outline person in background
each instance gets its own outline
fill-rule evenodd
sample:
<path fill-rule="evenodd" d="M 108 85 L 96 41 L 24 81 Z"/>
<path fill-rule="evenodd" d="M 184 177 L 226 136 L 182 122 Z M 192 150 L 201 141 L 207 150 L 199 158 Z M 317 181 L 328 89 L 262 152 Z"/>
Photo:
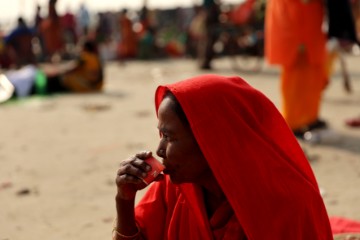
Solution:
<path fill-rule="evenodd" d="M 43 41 L 44 47 L 44 52 L 45 58 L 50 62 L 55 55 L 59 55 L 61 56 L 64 50 L 64 31 L 61 20 L 57 12 L 56 8 L 57 0 L 49 0 L 48 11 L 48 16 L 41 22 L 40 29 L 40 34 Z"/>
<path fill-rule="evenodd" d="M 36 62 L 35 57 L 32 46 L 32 41 L 35 36 L 34 30 L 28 27 L 25 21 L 22 17 L 19 17 L 17 21 L 17 27 L 7 35 L 4 39 L 5 46 L 6 50 L 9 54 L 10 57 L 15 64 L 16 67 L 19 68 L 25 65 L 29 64 L 33 64 Z"/>
<path fill-rule="evenodd" d="M 109 42 L 111 40 L 112 34 L 110 27 L 111 27 L 109 20 L 108 16 L 107 18 L 107 13 L 103 12 L 99 12 L 98 15 L 98 17 L 96 29 L 96 41 L 98 45 L 105 44 Z"/>
<path fill-rule="evenodd" d="M 270 64 L 276 64 L 281 66 L 281 91 L 282 113 L 286 121 L 296 136 L 303 139 L 305 132 L 314 130 L 323 129 L 328 127 L 326 122 L 320 118 L 320 114 L 322 94 L 328 82 L 329 75 L 326 47 L 327 37 L 332 38 L 348 38 L 353 39 L 351 28 L 348 24 L 351 20 L 351 13 L 347 15 L 346 1 L 340 1 L 332 0 L 326 1 L 326 6 L 324 1 L 310 0 L 296 0 L 292 1 L 282 0 L 272 0 L 267 3 L 265 22 L 265 56 Z M 322 27 L 326 11 L 328 17 L 329 31 L 325 33 Z"/>
<path fill-rule="evenodd" d="M 39 28 L 43 19 L 43 17 L 41 15 L 41 6 L 39 5 L 36 6 L 36 11 L 34 19 L 34 28 L 37 29 Z"/>
<path fill-rule="evenodd" d="M 217 34 L 216 27 L 219 22 L 220 8 L 219 4 L 217 0 L 203 0 L 202 9 L 204 13 L 204 18 L 203 41 L 198 41 L 198 56 L 199 60 L 200 68 L 206 70 L 212 69 L 211 62 L 214 57 L 214 53 L 213 46 L 218 36 Z"/>
<path fill-rule="evenodd" d="M 70 7 L 68 7 L 66 12 L 61 18 L 64 33 L 64 37 L 66 45 L 66 53 L 70 59 L 74 53 L 75 48 L 77 44 L 78 40 L 76 29 L 77 24 L 76 19 L 74 15 L 71 11 Z"/>
<path fill-rule="evenodd" d="M 75 66 L 61 73 L 55 72 L 44 71 L 48 79 L 47 84 L 47 93 L 62 92 L 73 92 L 82 93 L 97 92 L 102 90 L 104 81 L 103 67 L 98 53 L 97 46 L 95 42 L 91 40 L 88 40 L 84 42 L 82 50 L 79 58 L 76 62 Z"/>
<path fill-rule="evenodd" d="M 157 43 L 156 45 L 157 25 L 156 20 L 154 20 L 153 16 L 147 6 L 147 0 L 144 0 L 143 6 L 140 11 L 139 14 L 139 18 L 138 25 L 141 26 L 139 31 L 136 31 L 138 40 L 137 47 L 137 57 L 141 59 L 150 59 L 157 56 Z"/>
<path fill-rule="evenodd" d="M 36 57 L 38 62 L 42 62 L 46 60 L 45 51 L 44 41 L 41 32 L 41 26 L 44 19 L 41 13 L 41 9 L 42 9 L 40 5 L 36 5 L 35 16 L 34 15 L 33 27 L 35 32 L 34 45 L 34 53 Z"/>
<path fill-rule="evenodd" d="M 350 0 L 350 4 L 351 6 L 352 12 L 354 19 L 355 27 L 356 31 L 357 39 L 360 39 L 360 0 Z"/>
<path fill-rule="evenodd" d="M 9 69 L 13 63 L 12 64 L 12 59 L 10 58 L 8 49 L 4 47 L 6 46 L 5 45 L 4 38 L 5 38 L 4 34 L 1 29 L 1 25 L 0 27 L 0 69 Z"/>
<path fill-rule="evenodd" d="M 267 59 L 270 64 L 277 64 L 281 65 L 281 90 L 282 112 L 285 119 L 297 137 L 302 137 L 305 132 L 314 128 L 322 128 L 326 126 L 325 122 L 319 118 L 320 107 L 322 94 L 327 82 L 327 77 L 325 71 L 326 53 L 325 48 L 326 40 L 326 36 L 322 29 L 322 24 L 325 12 L 325 7 L 322 1 L 305 1 L 297 0 L 289 2 L 282 0 L 273 0 L 267 3 L 265 34 L 265 54 Z M 306 12 L 307 18 L 303 17 Z"/>
<path fill-rule="evenodd" d="M 10 94 L 11 99 L 15 98 L 24 98 L 33 95 L 50 95 L 56 93 L 83 93 L 98 92 L 103 89 L 103 82 L 104 78 L 102 65 L 98 56 L 95 42 L 91 40 L 87 40 L 83 45 L 83 49 L 79 58 L 74 64 L 68 63 L 63 65 L 48 63 L 49 64 L 38 65 L 30 64 L 17 69 L 12 69 L 4 71 L 4 75 L 13 88 L 11 95 Z M 10 98 L 0 100 L 2 102 L 10 99 Z"/>
<path fill-rule="evenodd" d="M 80 6 L 80 8 L 78 14 L 78 21 L 80 29 L 80 36 L 84 36 L 86 37 L 88 35 L 90 22 L 90 15 L 88 10 L 85 4 L 83 2 Z"/>
<path fill-rule="evenodd" d="M 204 12 L 200 6 L 195 5 L 194 7 L 193 5 L 193 16 L 188 26 L 187 32 L 186 45 L 186 50 L 187 54 L 193 58 L 196 58 L 198 54 L 198 45 L 199 41 L 201 41 L 204 34 L 205 24 L 204 20 L 206 16 L 205 12 Z"/>
<path fill-rule="evenodd" d="M 319 239 L 328 240 L 333 239 L 327 213 L 314 175 L 308 161 L 292 132 L 275 106 L 267 97 L 238 76 L 228 77 L 216 75 L 202 75 L 168 85 L 158 87 L 155 94 L 155 105 L 158 119 L 159 141 L 156 154 L 161 160 L 166 169 L 150 185 L 140 202 L 135 207 L 135 198 L 138 191 L 146 187 L 142 179 L 150 173 L 152 167 L 144 161 L 153 156 L 151 151 L 140 152 L 121 162 L 116 175 L 117 192 L 116 199 L 117 218 L 115 222 L 113 240 L 144 239 L 150 240 L 167 239 L 202 240 L 213 239 L 243 239 L 262 240 L 266 239 L 289 240 Z"/>
<path fill-rule="evenodd" d="M 359 47 L 360 25 L 360 0 L 350 0 L 350 4 L 343 6 L 345 14 L 344 14 L 338 18 L 342 19 L 340 24 L 336 21 L 332 21 L 336 24 L 332 31 L 333 35 L 342 37 L 340 39 L 345 39 L 347 46 L 351 45 L 355 42 Z M 345 120 L 345 125 L 349 127 L 356 128 L 360 128 L 360 116 L 356 116 L 346 119 Z M 338 14 L 339 10 L 339 3 L 333 3 L 332 10 L 333 8 L 333 15 Z M 348 2 L 347 0 L 343 2 Z"/>
<path fill-rule="evenodd" d="M 127 9 L 124 9 L 121 13 L 119 19 L 120 36 L 120 40 L 118 48 L 118 55 L 120 59 L 132 58 L 137 56 L 137 51 L 138 41 L 137 36 L 134 30 L 133 29 L 133 23 L 126 14 L 128 13 Z"/>

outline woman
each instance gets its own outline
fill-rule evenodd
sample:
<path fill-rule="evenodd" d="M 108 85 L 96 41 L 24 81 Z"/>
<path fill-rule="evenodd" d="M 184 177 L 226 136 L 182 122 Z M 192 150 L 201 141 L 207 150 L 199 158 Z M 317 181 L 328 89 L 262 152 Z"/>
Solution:
<path fill-rule="evenodd" d="M 99 56 L 96 43 L 92 40 L 86 40 L 83 44 L 79 57 L 75 63 L 75 64 L 70 66 L 66 69 L 62 71 L 55 67 L 55 71 L 50 64 L 50 69 L 44 69 L 45 74 L 47 78 L 47 87 L 46 91 L 49 93 L 66 92 L 86 93 L 97 92 L 101 91 L 103 89 L 104 81 L 103 67 Z"/>
<path fill-rule="evenodd" d="M 48 13 L 47 18 L 42 21 L 39 27 L 39 33 L 44 45 L 44 51 L 47 58 L 49 61 L 56 54 L 62 54 L 64 47 L 64 41 L 63 37 L 64 33 L 60 18 L 57 12 L 56 5 L 58 0 L 49 0 Z"/>
<path fill-rule="evenodd" d="M 239 77 L 225 77 L 214 75 L 205 75 L 157 88 L 155 99 L 160 137 L 160 142 L 156 153 L 161 159 L 166 168 L 163 175 L 158 176 L 138 205 L 134 209 L 134 200 L 137 191 L 146 187 L 141 179 L 150 171 L 150 166 L 143 161 L 151 156 L 152 152 L 142 152 L 127 160 L 121 162 L 116 178 L 117 188 L 116 202 L 117 212 L 117 219 L 114 231 L 114 240 L 129 239 L 253 239 L 259 240 L 270 239 L 332 239 L 328 217 L 312 170 L 291 131 L 274 105 L 261 93 L 250 86 Z"/>
<path fill-rule="evenodd" d="M 91 40 L 86 40 L 83 45 L 83 48 L 78 59 L 75 67 L 69 71 L 64 74 L 62 78 L 62 83 L 65 89 L 72 92 L 85 93 L 101 91 L 103 87 L 104 76 L 103 75 L 103 68 L 98 51 L 97 46 L 95 42 Z"/>
<path fill-rule="evenodd" d="M 137 54 L 137 46 L 138 40 L 136 34 L 133 29 L 133 25 L 132 21 L 128 18 L 127 13 L 127 9 L 124 9 L 121 14 L 119 18 L 120 33 L 121 39 L 119 43 L 118 50 L 119 57 L 122 59 L 131 58 L 135 57 Z"/>
<path fill-rule="evenodd" d="M 33 30 L 27 26 L 25 20 L 20 16 L 17 21 L 18 23 L 17 27 L 12 31 L 10 33 L 5 39 L 5 48 L 7 48 L 7 51 L 11 53 L 12 56 L 17 68 L 20 68 L 26 65 L 35 64 L 35 56 L 32 47 L 32 40 L 35 36 Z"/>
<path fill-rule="evenodd" d="M 276 64 L 281 66 L 281 87 L 282 113 L 286 121 L 297 137 L 302 138 L 305 132 L 317 129 L 327 128 L 327 123 L 320 119 L 320 115 L 322 95 L 324 90 L 328 84 L 329 74 L 331 74 L 331 66 L 334 56 L 327 54 L 326 49 L 327 38 L 331 38 L 356 42 L 356 39 L 350 10 L 347 1 L 327 0 L 329 1 L 317 0 L 272 0 L 267 3 L 265 23 L 265 54 L 267 59 L 270 64 Z M 327 14 L 328 28 L 328 32 L 324 33 L 324 21 L 325 13 Z"/>
<path fill-rule="evenodd" d="M 278 64 L 282 67 L 281 79 L 282 114 L 290 127 L 298 137 L 303 137 L 304 132 L 317 128 L 322 128 L 326 127 L 326 123 L 319 119 L 322 94 L 327 83 L 328 77 L 326 71 L 326 34 L 323 32 L 322 27 L 325 11 L 325 6 L 323 1 L 315 0 L 295 0 L 291 1 L 283 0 L 273 0 L 268 2 L 265 21 L 265 54 L 270 64 Z"/>

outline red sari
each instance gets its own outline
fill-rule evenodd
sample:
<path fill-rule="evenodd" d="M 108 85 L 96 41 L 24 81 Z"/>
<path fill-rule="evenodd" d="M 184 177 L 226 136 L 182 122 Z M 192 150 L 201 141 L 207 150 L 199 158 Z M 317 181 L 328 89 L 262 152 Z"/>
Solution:
<path fill-rule="evenodd" d="M 227 201 L 223 203 L 209 220 L 206 213 L 202 192 L 200 188 L 192 184 L 182 184 L 177 186 L 171 183 L 167 176 L 165 181 L 154 183 L 138 205 L 136 209 L 136 218 L 138 223 L 142 230 L 143 234 L 147 240 L 170 239 L 198 240 L 199 239 L 205 240 L 216 239 L 246 239 L 244 232 L 239 224 L 233 211 L 230 205 Z"/>
<path fill-rule="evenodd" d="M 227 199 L 210 219 L 206 216 L 202 195 L 197 186 L 190 184 L 173 185 L 167 180 L 152 184 L 145 196 L 136 207 L 136 218 L 145 238 L 150 240 L 161 239 L 245 239 L 262 240 L 266 239 L 277 240 L 332 239 L 328 216 L 313 172 L 302 150 L 281 115 L 271 101 L 239 77 L 224 77 L 213 75 L 205 75 L 165 86 L 160 86 L 156 92 L 156 107 L 157 109 L 166 91 L 170 90 L 176 97 L 186 114 L 195 137 L 212 171 Z"/>

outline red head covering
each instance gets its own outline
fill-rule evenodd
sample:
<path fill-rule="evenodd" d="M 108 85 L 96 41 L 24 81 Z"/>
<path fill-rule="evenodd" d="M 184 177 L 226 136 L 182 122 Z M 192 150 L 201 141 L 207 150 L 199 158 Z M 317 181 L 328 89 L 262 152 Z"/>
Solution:
<path fill-rule="evenodd" d="M 270 100 L 239 77 L 226 77 L 214 75 L 204 75 L 157 88 L 155 99 L 157 110 L 166 91 L 170 90 L 176 97 L 183 109 L 188 119 L 195 137 L 217 180 L 233 209 L 249 240 L 250 239 L 288 240 L 305 239 L 332 239 L 329 221 L 323 201 L 319 193 L 317 183 L 311 168 L 298 143 L 277 109 Z"/>

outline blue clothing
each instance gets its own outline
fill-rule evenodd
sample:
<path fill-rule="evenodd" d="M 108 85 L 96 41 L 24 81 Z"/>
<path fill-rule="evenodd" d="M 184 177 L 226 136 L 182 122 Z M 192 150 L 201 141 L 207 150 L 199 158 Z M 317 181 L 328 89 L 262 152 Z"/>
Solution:
<path fill-rule="evenodd" d="M 11 44 L 12 41 L 17 37 L 25 35 L 34 35 L 35 33 L 36 32 L 32 29 L 27 27 L 21 26 L 16 28 L 8 35 L 4 38 L 4 42 L 7 44 Z"/>

